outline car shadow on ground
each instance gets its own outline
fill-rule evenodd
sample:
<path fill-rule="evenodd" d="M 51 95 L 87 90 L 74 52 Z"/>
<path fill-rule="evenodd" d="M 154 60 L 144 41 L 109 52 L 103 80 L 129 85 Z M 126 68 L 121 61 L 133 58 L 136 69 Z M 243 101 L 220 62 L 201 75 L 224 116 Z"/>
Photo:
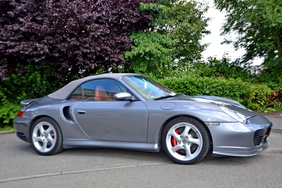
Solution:
<path fill-rule="evenodd" d="M 81 159 L 88 159 L 90 158 L 94 160 L 100 159 L 107 160 L 128 160 L 137 162 L 148 162 L 152 163 L 159 162 L 175 164 L 168 159 L 163 150 L 157 153 L 148 152 L 140 151 L 136 151 L 119 149 L 97 148 L 74 148 L 72 149 L 67 149 L 62 152 L 52 156 L 56 156 L 55 158 L 61 157 L 70 159 L 74 157 L 75 158 L 77 157 Z M 221 165 L 236 165 L 240 164 L 244 165 L 249 163 L 258 162 L 263 159 L 267 155 L 259 155 L 251 157 L 213 157 L 210 151 L 203 160 L 198 164 Z M 30 144 L 26 143 L 18 144 L 14 149 L 19 151 L 23 155 L 40 155 L 35 152 Z"/>
<path fill-rule="evenodd" d="M 105 157 L 110 159 L 113 158 L 117 159 L 118 158 L 123 159 L 127 159 L 142 160 L 146 159 L 146 161 L 150 160 L 152 161 L 156 161 L 160 162 L 161 161 L 166 162 L 170 162 L 170 160 L 168 159 L 163 151 L 156 153 L 141 151 L 137 151 L 118 149 L 98 148 L 76 148 L 74 149 L 69 149 L 65 150 L 61 153 L 58 155 L 69 155 L 83 157 L 83 156 L 87 157 L 91 156 L 100 158 L 101 157 Z"/>
<path fill-rule="evenodd" d="M 157 153 L 148 152 L 140 151 L 136 151 L 116 149 L 98 148 L 78 148 L 74 149 L 70 149 L 66 150 L 59 154 L 59 155 L 63 155 L 67 156 L 69 155 L 73 156 L 86 157 L 92 156 L 90 157 L 106 157 L 110 159 L 121 159 L 125 160 L 134 159 L 135 161 L 139 161 L 162 162 L 174 164 L 169 158 L 168 160 L 168 158 L 163 150 Z M 251 157 L 228 157 L 230 156 L 214 157 L 212 155 L 210 151 L 206 156 L 199 164 L 202 163 L 213 165 L 233 165 L 253 163 L 253 162 L 261 159 L 265 157 L 260 155 Z"/>

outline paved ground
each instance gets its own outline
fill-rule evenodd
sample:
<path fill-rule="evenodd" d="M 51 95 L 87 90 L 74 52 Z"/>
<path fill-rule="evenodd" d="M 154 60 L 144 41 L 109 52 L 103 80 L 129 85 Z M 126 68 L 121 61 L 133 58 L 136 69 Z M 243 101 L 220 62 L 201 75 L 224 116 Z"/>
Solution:
<path fill-rule="evenodd" d="M 282 130 L 282 113 L 280 114 L 281 113 L 274 115 L 265 115 L 265 117 L 266 117 L 273 123 L 273 127 L 274 129 L 278 129 Z"/>
<path fill-rule="evenodd" d="M 195 165 L 177 165 L 168 160 L 164 153 L 149 153 L 119 150 L 99 149 L 77 149 L 67 150 L 57 155 L 49 156 L 41 156 L 36 154 L 31 147 L 31 145 L 20 140 L 13 134 L 0 134 L 0 188 L 13 187 L 100 187 L 205 187 L 282 187 L 282 115 L 266 115 L 273 123 L 273 131 L 269 139 L 269 148 L 258 156 L 246 158 L 217 158 L 207 157 L 201 162 Z"/>

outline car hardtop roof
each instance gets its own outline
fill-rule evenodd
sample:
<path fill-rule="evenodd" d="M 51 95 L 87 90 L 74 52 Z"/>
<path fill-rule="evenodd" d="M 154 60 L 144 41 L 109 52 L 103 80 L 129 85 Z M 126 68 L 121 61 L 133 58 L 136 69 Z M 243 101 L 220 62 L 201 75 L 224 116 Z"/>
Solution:
<path fill-rule="evenodd" d="M 142 75 L 131 73 L 106 73 L 108 74 L 104 74 L 91 76 L 86 77 L 72 81 L 60 89 L 48 95 L 48 97 L 55 99 L 59 99 L 63 100 L 67 98 L 70 93 L 71 92 L 79 85 L 80 85 L 85 82 L 96 79 L 106 78 L 117 79 L 121 77 L 126 76 L 135 75 L 142 76 Z"/>
<path fill-rule="evenodd" d="M 104 74 L 97 75 L 91 76 L 89 76 L 76 80 L 73 81 L 77 81 L 81 80 L 83 82 L 94 79 L 101 78 L 110 78 L 117 79 L 124 76 L 133 75 L 137 75 L 141 76 L 139 74 L 129 73 L 108 73 Z"/>

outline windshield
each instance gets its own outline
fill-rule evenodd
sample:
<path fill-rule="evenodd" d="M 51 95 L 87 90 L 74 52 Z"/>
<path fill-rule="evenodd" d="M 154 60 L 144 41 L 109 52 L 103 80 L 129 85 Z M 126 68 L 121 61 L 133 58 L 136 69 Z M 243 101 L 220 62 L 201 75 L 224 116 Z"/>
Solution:
<path fill-rule="evenodd" d="M 133 75 L 135 76 L 129 76 L 123 77 L 123 80 L 128 84 L 136 91 L 142 96 L 146 99 L 149 100 L 165 97 L 170 96 L 175 96 L 176 94 L 164 86 L 162 85 L 150 78 L 143 76 Z"/>

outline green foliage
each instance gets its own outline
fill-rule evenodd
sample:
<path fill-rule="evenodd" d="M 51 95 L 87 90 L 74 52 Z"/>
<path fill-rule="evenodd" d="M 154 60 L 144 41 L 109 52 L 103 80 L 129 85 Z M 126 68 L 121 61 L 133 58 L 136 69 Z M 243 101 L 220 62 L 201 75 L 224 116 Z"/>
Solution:
<path fill-rule="evenodd" d="M 160 15 L 163 15 L 167 13 L 168 10 L 169 12 L 169 7 L 166 6 L 162 4 L 156 5 L 158 4 L 150 3 L 142 3 L 141 1 L 140 6 L 140 10 L 143 12 L 149 12 L 153 19 L 154 23 L 154 25 L 150 25 L 153 27 L 155 25 L 165 25 L 167 20 L 166 19 L 162 19 L 162 16 Z M 148 30 L 150 29 L 149 27 Z"/>
<path fill-rule="evenodd" d="M 9 126 L 7 126 L 1 127 L 0 125 L 0 132 L 3 131 L 15 131 L 13 127 Z"/>
<path fill-rule="evenodd" d="M 0 123 L 0 128 L 2 128 L 6 125 L 11 125 L 11 121 L 15 118 L 18 112 L 22 107 L 20 104 L 17 104 L 11 103 L 7 101 L 3 102 L 5 103 L 2 103 L 0 110 L 0 121 L 2 118 L 2 121 Z M 1 93 L 0 95 L 1 97 Z"/>
<path fill-rule="evenodd" d="M 269 84 L 270 84 L 271 87 L 279 89 L 281 92 L 282 90 L 282 59 L 276 59 L 278 60 L 266 61 L 264 62 L 264 66 L 265 65 L 259 77 L 260 82 L 265 82 Z"/>
<path fill-rule="evenodd" d="M 219 78 L 200 77 L 186 76 L 184 75 L 180 77 L 169 77 L 159 80 L 162 84 L 172 89 L 176 92 L 185 94 L 190 96 L 203 95 L 218 96 L 223 97 L 230 98 L 239 102 L 249 108 L 253 110 L 257 110 L 264 111 L 270 104 L 270 98 L 274 91 L 267 86 L 258 84 L 252 84 L 248 82 L 245 82 L 238 78 L 236 79 L 232 78 L 228 79 L 217 77 Z"/>
<path fill-rule="evenodd" d="M 18 102 L 18 104 L 11 102 L 7 99 L 7 95 L 2 91 L 4 91 L 8 88 L 5 88 L 1 87 L 0 90 L 0 128 L 2 128 L 6 126 L 7 125 L 11 125 L 12 119 L 14 119 L 17 113 L 22 107 Z"/>
<path fill-rule="evenodd" d="M 215 0 L 216 7 L 227 12 L 226 18 L 227 18 L 223 28 L 223 34 L 227 34 L 236 31 L 240 36 L 234 41 L 224 41 L 227 43 L 233 43 L 235 47 L 242 47 L 246 49 L 246 53 L 243 57 L 243 62 L 247 62 L 251 60 L 255 57 L 261 57 L 265 59 L 264 63 L 267 74 L 262 76 L 272 75 L 270 77 L 277 79 L 277 82 L 281 83 L 282 77 L 282 0 L 244 0 L 246 1 L 238 0 Z"/>
<path fill-rule="evenodd" d="M 50 74 L 55 71 L 47 62 L 40 69 L 31 65 L 25 66 L 26 72 L 20 76 L 14 73 L 8 75 L 9 80 L 0 80 L 1 87 L 0 88 L 0 127 L 7 125 L 11 125 L 12 120 L 16 116 L 17 112 L 23 107 L 20 105 L 20 101 L 25 99 L 42 97 L 58 89 L 59 85 L 59 81 L 54 77 Z"/>
<path fill-rule="evenodd" d="M 0 82 L 2 86 L 0 90 L 1 91 L 5 94 L 6 98 L 7 99 L 11 102 L 18 102 L 25 99 L 30 98 L 35 98 L 46 95 L 48 93 L 52 92 L 58 88 L 59 81 L 54 77 L 50 73 L 54 72 L 53 68 L 46 63 L 46 64 L 39 69 L 39 68 L 35 66 L 29 65 L 25 67 L 26 71 L 23 75 L 19 76 L 18 75 L 14 73 L 9 75 L 7 80 L 1 80 Z"/>
<path fill-rule="evenodd" d="M 159 78 L 162 77 L 167 76 L 172 69 L 181 70 L 187 69 L 187 62 L 195 62 L 201 58 L 201 53 L 207 45 L 199 43 L 204 34 L 210 33 L 206 29 L 208 19 L 203 18 L 203 14 L 207 9 L 202 4 L 191 1 L 187 2 L 182 0 L 172 1 L 160 1 L 163 3 L 157 4 L 150 3 L 148 4 L 141 3 L 140 8 L 142 12 L 152 15 L 154 23 L 148 28 L 142 32 L 133 32 L 130 38 L 133 42 L 133 45 L 130 50 L 125 53 L 125 60 L 131 65 L 126 72 L 131 70 L 138 73 L 147 74 L 152 74 Z"/>
<path fill-rule="evenodd" d="M 130 39 L 134 41 L 135 45 L 136 46 L 132 46 L 131 51 L 126 52 L 125 55 L 126 60 L 131 62 L 131 67 L 134 71 L 134 72 L 143 74 L 150 73 L 154 74 L 157 77 L 162 77 L 168 74 L 168 72 L 172 67 L 173 64 L 171 56 L 172 54 L 172 49 L 170 48 L 175 42 L 165 35 L 161 35 L 157 33 L 149 31 L 150 32 L 143 32 L 133 33 L 130 38 Z"/>
<path fill-rule="evenodd" d="M 219 60 L 215 58 L 209 57 L 206 62 L 202 63 L 204 62 L 193 63 L 189 65 L 189 70 L 194 72 L 194 74 L 201 77 L 205 76 L 206 77 L 214 77 L 235 78 L 240 78 L 245 80 L 254 77 L 249 70 L 247 66 L 242 66 L 238 61 L 234 61 L 232 62 L 229 58 L 225 57 L 224 57 L 220 60 Z"/>
<path fill-rule="evenodd" d="M 201 52 L 205 49 L 206 45 L 201 43 L 200 42 L 203 36 L 210 33 L 206 28 L 209 19 L 203 17 L 203 15 L 207 10 L 207 6 L 198 2 L 194 1 L 186 1 L 180 0 L 173 4 L 163 17 L 167 20 L 166 24 L 161 27 L 157 29 L 159 33 L 162 33 L 168 36 L 175 41 L 173 60 L 177 60 L 177 65 L 180 69 L 186 66 L 186 62 L 198 62 L 201 58 Z"/>

